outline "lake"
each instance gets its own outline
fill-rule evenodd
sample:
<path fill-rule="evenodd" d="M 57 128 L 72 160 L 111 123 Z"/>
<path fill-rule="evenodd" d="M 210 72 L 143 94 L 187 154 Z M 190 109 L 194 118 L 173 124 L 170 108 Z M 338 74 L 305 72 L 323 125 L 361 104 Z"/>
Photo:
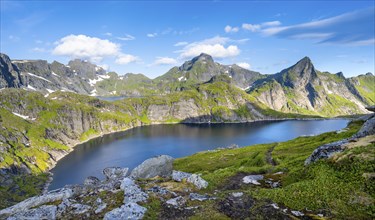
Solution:
<path fill-rule="evenodd" d="M 255 144 L 276 142 L 289 140 L 304 135 L 314 135 L 330 131 L 339 130 L 347 126 L 348 120 L 342 119 L 330 120 L 299 120 L 277 121 L 269 121 L 235 124 L 198 124 L 194 125 L 188 124 L 158 125 L 145 126 L 135 128 L 122 132 L 110 134 L 89 141 L 79 145 L 68 155 L 59 161 L 55 167 L 50 171 L 54 174 L 53 180 L 49 188 L 50 190 L 62 187 L 67 184 L 72 184 L 83 183 L 84 179 L 89 176 L 95 176 L 102 179 L 103 177 L 102 170 L 107 167 L 116 166 L 134 168 L 146 159 L 158 155 L 165 154 L 177 158 L 193 154 L 197 152 L 236 144 L 242 147 Z"/>

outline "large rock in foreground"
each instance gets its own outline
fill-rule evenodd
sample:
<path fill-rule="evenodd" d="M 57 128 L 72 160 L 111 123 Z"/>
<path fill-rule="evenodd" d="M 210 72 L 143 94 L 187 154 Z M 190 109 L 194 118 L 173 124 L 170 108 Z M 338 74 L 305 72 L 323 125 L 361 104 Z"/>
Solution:
<path fill-rule="evenodd" d="M 4 215 L 11 215 L 18 212 L 27 210 L 31 208 L 39 206 L 43 204 L 49 203 L 69 198 L 74 195 L 73 194 L 73 190 L 68 188 L 61 188 L 63 189 L 55 190 L 43 195 L 32 197 L 21 202 L 15 205 L 5 209 L 1 210 L 0 211 L 0 218 Z"/>
<path fill-rule="evenodd" d="M 152 178 L 157 176 L 166 177 L 170 177 L 172 174 L 174 157 L 173 159 L 171 156 L 165 155 L 159 155 L 161 156 L 154 157 L 146 160 L 141 164 L 138 166 L 131 172 L 130 177 L 135 179 L 142 178 Z"/>
<path fill-rule="evenodd" d="M 135 203 L 128 203 L 126 204 L 121 206 L 121 207 L 114 209 L 111 211 L 105 214 L 104 219 L 105 220 L 114 220 L 133 219 L 142 219 L 147 210 L 147 209 Z"/>

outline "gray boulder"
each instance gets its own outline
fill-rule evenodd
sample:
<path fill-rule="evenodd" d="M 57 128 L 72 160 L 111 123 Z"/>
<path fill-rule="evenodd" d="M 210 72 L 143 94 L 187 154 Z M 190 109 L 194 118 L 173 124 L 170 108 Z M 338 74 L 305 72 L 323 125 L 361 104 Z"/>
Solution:
<path fill-rule="evenodd" d="M 264 176 L 263 178 L 263 175 L 250 175 L 243 177 L 243 183 L 248 184 L 260 185 L 261 184 L 257 181 L 262 180 L 263 180 Z"/>
<path fill-rule="evenodd" d="M 108 167 L 103 170 L 103 174 L 106 176 L 107 180 L 120 180 L 126 177 L 129 169 L 128 168 L 114 167 Z"/>
<path fill-rule="evenodd" d="M 195 200 L 202 201 L 214 199 L 216 198 L 210 196 L 206 194 L 202 195 L 203 194 L 194 193 L 190 193 L 189 195 L 189 199 L 194 201 Z"/>
<path fill-rule="evenodd" d="M 175 181 L 180 182 L 185 179 L 186 179 L 186 181 L 193 184 L 199 189 L 205 188 L 208 186 L 208 182 L 206 181 L 198 175 L 197 174 L 193 174 L 180 171 L 177 171 L 173 170 L 172 175 L 172 179 Z"/>
<path fill-rule="evenodd" d="M 180 171 L 177 171 L 173 170 L 172 174 L 172 178 L 174 181 L 181 182 L 183 179 L 187 179 L 193 174 Z"/>
<path fill-rule="evenodd" d="M 152 178 L 157 176 L 166 177 L 170 177 L 172 174 L 174 157 L 173 159 L 171 156 L 165 155 L 159 155 L 161 156 L 154 157 L 146 160 L 141 164 L 138 166 L 131 172 L 130 177 L 135 178 L 133 179 L 142 178 Z"/>
<path fill-rule="evenodd" d="M 111 211 L 105 214 L 104 219 L 105 220 L 115 220 L 134 219 L 142 219 L 147 210 L 147 209 L 135 203 L 128 203 L 126 204 L 121 206 L 121 207 L 114 209 Z"/>
<path fill-rule="evenodd" d="M 185 205 L 186 203 L 186 201 L 183 197 L 179 196 L 178 197 L 170 199 L 166 201 L 166 204 L 176 207 L 181 207 Z"/>
<path fill-rule="evenodd" d="M 206 181 L 198 175 L 196 174 L 192 174 L 187 180 L 187 182 L 194 184 L 198 189 L 207 188 L 208 184 L 208 182 Z"/>
<path fill-rule="evenodd" d="M 53 205 L 44 205 L 37 208 L 23 211 L 17 213 L 7 218 L 7 220 L 52 220 L 56 219 L 56 215 L 57 207 Z"/>
<path fill-rule="evenodd" d="M 343 140 L 342 140 L 327 144 L 321 146 L 314 150 L 312 154 L 306 159 L 304 164 L 307 165 L 320 159 L 324 159 L 329 158 L 336 153 L 341 152 L 344 150 L 342 146 L 343 145 L 349 142 L 349 139 L 345 139 Z"/>
<path fill-rule="evenodd" d="M 91 176 L 87 177 L 84 181 L 84 185 L 87 186 L 94 186 L 100 183 L 100 181 L 97 177 Z"/>
<path fill-rule="evenodd" d="M 371 117 L 366 121 L 358 132 L 358 133 L 353 136 L 355 138 L 365 137 L 366 136 L 375 134 L 375 115 L 371 115 L 373 116 Z"/>
<path fill-rule="evenodd" d="M 15 213 L 27 210 L 33 207 L 36 207 L 44 204 L 66 199 L 71 197 L 72 195 L 73 197 L 73 193 L 72 189 L 66 188 L 61 188 L 63 189 L 55 190 L 43 195 L 32 197 L 21 202 L 15 205 L 5 209 L 1 210 L 0 211 L 0 217 L 4 215 L 11 215 Z"/>
<path fill-rule="evenodd" d="M 128 178 L 124 178 L 121 184 L 120 188 L 123 190 L 124 190 L 124 203 L 133 203 L 146 201 L 148 198 L 148 194 L 147 194 L 144 192 L 142 190 L 132 179 Z"/>

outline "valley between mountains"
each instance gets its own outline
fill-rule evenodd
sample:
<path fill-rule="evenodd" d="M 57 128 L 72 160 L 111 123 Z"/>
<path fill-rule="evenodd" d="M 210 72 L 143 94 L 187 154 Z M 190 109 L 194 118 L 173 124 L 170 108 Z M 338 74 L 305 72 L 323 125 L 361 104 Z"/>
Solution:
<path fill-rule="evenodd" d="M 366 219 L 374 218 L 374 117 L 370 114 L 373 109 L 367 107 L 375 104 L 375 75 L 369 73 L 346 79 L 343 73 L 330 73 L 317 70 L 309 58 L 305 57 L 292 66 L 272 75 L 268 75 L 242 68 L 236 65 L 223 65 L 214 61 L 210 55 L 202 54 L 152 80 L 141 74 L 128 73 L 124 75 L 106 71 L 102 68 L 86 61 L 74 60 L 65 65 L 55 61 L 51 63 L 43 60 L 11 60 L 6 54 L 0 54 L 0 198 L 0 208 L 6 208 L 27 198 L 41 193 L 50 177 L 48 171 L 78 144 L 101 135 L 151 124 L 186 123 L 242 123 L 263 120 L 307 119 L 339 117 L 362 118 L 352 121 L 344 131 L 327 133 L 311 137 L 301 137 L 287 142 L 259 145 L 237 149 L 228 149 L 200 153 L 173 161 L 173 169 L 200 175 L 208 184 L 208 188 L 202 189 L 184 180 L 180 183 L 174 182 L 169 173 L 165 176 L 134 179 L 143 191 L 157 186 L 167 188 L 171 194 L 175 193 L 186 201 L 169 207 L 165 202 L 175 196 L 151 194 L 138 203 L 147 209 L 138 216 L 150 219 L 165 217 L 167 212 L 170 219 L 190 217 L 197 219 L 207 218 L 212 219 L 242 219 L 252 213 L 253 219 L 265 218 L 283 219 L 304 218 L 316 219 L 322 216 L 339 219 L 344 217 Z M 122 180 L 108 178 L 105 189 L 97 182 L 92 186 L 73 192 L 69 198 L 61 198 L 26 208 L 34 211 L 41 205 L 54 209 L 74 197 L 77 203 L 92 207 L 81 213 L 66 209 L 56 217 L 64 219 L 87 218 L 111 216 L 110 211 L 123 206 L 124 188 L 114 183 Z M 328 150 L 328 156 L 308 166 L 303 166 L 305 161 L 318 147 L 344 139 L 348 141 L 339 145 L 335 155 Z M 262 180 L 260 186 L 248 185 L 236 180 L 255 174 L 278 181 L 281 185 L 274 188 Z M 202 204 L 194 200 L 186 200 L 190 193 L 207 194 L 209 199 L 204 199 Z M 101 100 L 96 96 L 126 96 L 126 98 L 112 102 Z M 96 214 L 98 204 L 93 203 L 99 198 L 106 202 L 106 207 Z M 272 204 L 277 204 L 277 208 L 268 208 Z M 11 217 L 15 212 L 0 217 Z M 290 212 L 299 209 L 301 214 Z M 289 210 L 281 213 L 281 208 Z M 195 210 L 188 207 L 200 207 Z"/>

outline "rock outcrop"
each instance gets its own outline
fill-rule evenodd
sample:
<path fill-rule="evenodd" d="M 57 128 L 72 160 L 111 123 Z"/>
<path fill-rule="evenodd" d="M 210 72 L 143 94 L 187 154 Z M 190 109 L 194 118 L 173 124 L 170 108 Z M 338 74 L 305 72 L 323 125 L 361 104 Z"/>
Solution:
<path fill-rule="evenodd" d="M 312 154 L 305 160 L 305 165 L 308 165 L 318 160 L 322 159 L 326 159 L 331 157 L 335 154 L 341 152 L 345 150 L 345 145 L 349 143 L 350 142 L 355 141 L 359 138 L 362 138 L 370 135 L 374 135 L 375 133 L 375 114 L 373 114 L 369 117 L 367 117 L 367 119 L 358 132 L 352 136 L 352 137 L 331 143 L 326 144 L 321 146 L 314 150 Z M 366 108 L 370 111 L 374 111 L 374 106 L 371 106 Z"/>
<path fill-rule="evenodd" d="M 130 177 L 135 179 L 142 178 L 152 178 L 157 176 L 164 177 L 170 177 L 172 174 L 173 167 L 173 163 L 174 159 L 171 157 L 167 155 L 161 155 L 156 157 L 148 159 L 138 166 L 131 171 Z"/>
<path fill-rule="evenodd" d="M 24 86 L 24 80 L 21 76 L 18 67 L 11 62 L 10 58 L 6 55 L 2 53 L 0 53 L 0 89 L 3 88 L 10 88 L 8 87 L 19 88 L 23 86 Z"/>

